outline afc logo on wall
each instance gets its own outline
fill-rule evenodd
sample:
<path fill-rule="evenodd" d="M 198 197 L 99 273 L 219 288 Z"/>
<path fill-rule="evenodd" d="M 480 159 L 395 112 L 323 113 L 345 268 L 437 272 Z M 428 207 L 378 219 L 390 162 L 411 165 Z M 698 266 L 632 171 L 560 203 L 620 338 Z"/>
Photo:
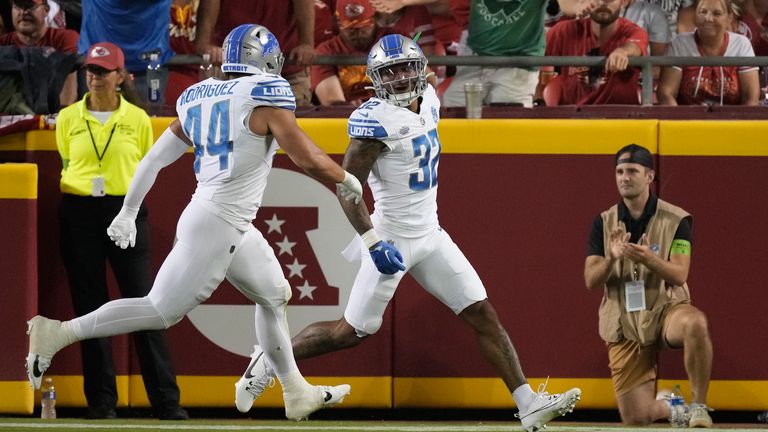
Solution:
<path fill-rule="evenodd" d="M 268 184 L 254 224 L 273 248 L 292 290 L 287 315 L 292 336 L 310 324 L 319 321 L 335 320 L 342 317 L 360 261 L 350 263 L 340 254 L 354 237 L 355 232 L 347 220 L 334 192 L 308 176 L 291 170 L 272 168 L 268 178 Z M 254 318 L 254 306 L 243 304 L 206 304 L 198 306 L 187 315 L 193 325 L 207 338 L 222 349 L 247 357 L 252 353 L 255 341 Z"/>

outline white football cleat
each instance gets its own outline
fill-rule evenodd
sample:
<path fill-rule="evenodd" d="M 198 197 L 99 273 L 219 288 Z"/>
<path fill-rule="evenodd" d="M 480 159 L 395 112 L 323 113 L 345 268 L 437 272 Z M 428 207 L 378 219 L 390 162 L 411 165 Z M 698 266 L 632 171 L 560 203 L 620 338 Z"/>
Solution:
<path fill-rule="evenodd" d="M 340 403 L 344 400 L 345 396 L 349 394 L 351 390 L 351 386 L 346 384 L 335 386 L 318 386 L 324 393 L 324 408 L 331 407 Z"/>
<path fill-rule="evenodd" d="M 540 385 L 538 393 L 530 404 L 525 412 L 521 411 L 514 415 L 521 420 L 523 429 L 527 432 L 536 432 L 544 428 L 546 423 L 557 417 L 573 411 L 576 404 L 580 399 L 581 391 L 579 388 L 573 388 L 563 393 L 551 395 L 544 391 L 546 383 Z"/>
<path fill-rule="evenodd" d="M 332 406 L 342 402 L 345 396 L 350 392 L 351 388 L 348 384 L 336 386 L 309 386 L 303 392 L 291 393 L 284 392 L 283 396 L 285 404 L 285 410 L 286 416 L 289 420 L 298 421 L 305 420 L 312 413 L 322 408 Z"/>
<path fill-rule="evenodd" d="M 235 405 L 240 412 L 247 413 L 252 407 L 255 399 L 259 397 L 267 387 L 274 387 L 275 383 L 275 373 L 273 369 L 267 365 L 266 358 L 262 349 L 258 345 L 254 345 L 255 350 L 251 357 L 251 362 L 243 375 L 235 384 Z"/>
<path fill-rule="evenodd" d="M 46 318 L 38 315 L 28 321 L 29 348 L 28 355 L 26 359 L 26 367 L 29 380 L 34 391 L 40 388 L 44 372 L 49 368 L 53 356 L 61 349 L 74 342 L 74 336 L 70 328 L 64 325 L 59 321 Z"/>

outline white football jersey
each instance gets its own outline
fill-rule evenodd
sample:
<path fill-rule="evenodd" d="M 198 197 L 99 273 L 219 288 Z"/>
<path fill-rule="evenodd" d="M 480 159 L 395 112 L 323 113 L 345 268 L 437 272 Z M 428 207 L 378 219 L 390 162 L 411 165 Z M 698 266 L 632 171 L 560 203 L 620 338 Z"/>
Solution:
<path fill-rule="evenodd" d="M 248 129 L 249 115 L 255 107 L 266 106 L 295 111 L 295 97 L 288 82 L 280 76 L 264 73 L 225 81 L 212 78 L 205 80 L 186 89 L 177 100 L 176 107 L 179 119 L 185 133 L 194 144 L 195 161 L 194 168 L 198 184 L 192 199 L 198 201 L 236 227 L 245 230 L 252 222 L 260 205 L 268 176 L 278 145 L 272 136 L 257 136 Z"/>
<path fill-rule="evenodd" d="M 438 169 L 441 146 L 437 131 L 439 116 L 440 102 L 432 86 L 428 86 L 422 97 L 419 113 L 415 113 L 406 108 L 400 107 L 374 97 L 369 100 L 354 111 L 348 120 L 348 133 L 351 138 L 380 140 L 387 147 L 374 164 L 367 180 L 375 201 L 373 220 L 376 225 L 405 237 L 419 237 L 439 227 L 436 202 L 438 181 Z"/>

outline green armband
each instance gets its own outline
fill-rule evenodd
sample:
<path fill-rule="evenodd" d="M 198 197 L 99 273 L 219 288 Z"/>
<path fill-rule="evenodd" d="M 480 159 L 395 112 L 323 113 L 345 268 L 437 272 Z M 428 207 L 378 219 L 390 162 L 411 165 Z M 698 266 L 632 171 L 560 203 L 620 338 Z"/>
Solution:
<path fill-rule="evenodd" d="M 672 243 L 670 250 L 670 255 L 678 254 L 682 255 L 686 255 L 690 256 L 691 252 L 691 244 L 689 241 L 680 239 L 675 239 Z"/>

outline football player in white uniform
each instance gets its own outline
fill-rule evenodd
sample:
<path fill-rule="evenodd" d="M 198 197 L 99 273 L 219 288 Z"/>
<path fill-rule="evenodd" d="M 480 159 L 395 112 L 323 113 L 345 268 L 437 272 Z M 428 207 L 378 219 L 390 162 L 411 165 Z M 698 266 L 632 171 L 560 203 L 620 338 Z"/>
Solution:
<path fill-rule="evenodd" d="M 177 241 L 161 267 L 149 294 L 142 298 L 125 298 L 110 302 L 91 313 L 70 321 L 61 322 L 38 316 L 29 321 L 30 348 L 27 360 L 28 375 L 33 388 L 38 389 L 43 375 L 56 351 L 77 341 L 143 330 L 167 328 L 177 323 L 191 310 L 209 297 L 225 277 L 256 305 L 256 334 L 282 385 L 286 417 L 299 421 L 320 408 L 340 402 L 349 392 L 350 386 L 311 386 L 301 375 L 293 357 L 285 313 L 291 290 L 273 250 L 252 223 L 260 204 L 278 144 L 298 166 L 317 179 L 337 183 L 337 193 L 354 202 L 360 202 L 362 188 L 359 181 L 322 152 L 297 125 L 294 114 L 295 100 L 289 84 L 279 75 L 284 60 L 276 38 L 264 26 L 245 24 L 234 29 L 222 44 L 225 60 L 221 70 L 228 74 L 226 80 L 208 79 L 190 87 L 182 93 L 177 102 L 178 120 L 174 120 L 138 166 L 121 210 L 108 229 L 108 236 L 122 248 L 135 245 L 135 218 L 140 205 L 162 168 L 177 160 L 193 145 L 195 154 L 194 169 L 198 184 L 192 199 L 180 217 L 177 228 Z"/>
<path fill-rule="evenodd" d="M 580 390 L 575 388 L 561 394 L 547 394 L 542 387 L 537 394 L 533 391 L 522 372 L 516 352 L 494 309 L 487 298 L 486 291 L 477 273 L 447 233 L 439 226 L 436 203 L 439 159 L 441 146 L 437 131 L 440 103 L 434 89 L 426 83 L 426 59 L 416 43 L 401 35 L 387 35 L 380 39 L 368 54 L 367 73 L 374 85 L 376 96 L 357 108 L 349 118 L 348 133 L 351 139 L 342 165 L 364 183 L 366 178 L 376 203 L 372 217 L 364 202 L 354 203 L 341 200 L 346 215 L 360 236 L 346 252 L 356 248 L 362 260 L 343 318 L 336 321 L 314 323 L 293 338 L 294 354 L 298 360 L 357 345 L 380 329 L 384 312 L 400 281 L 407 271 L 426 290 L 447 306 L 474 330 L 483 356 L 494 366 L 512 394 L 519 409 L 518 415 L 526 431 L 536 431 L 553 418 L 571 411 L 580 397 Z M 264 376 L 248 379 L 244 376 L 236 387 L 236 399 L 251 401 L 260 394 L 248 382 L 266 380 Z M 252 358 L 252 367 L 270 374 L 270 367 L 257 349 Z"/>

